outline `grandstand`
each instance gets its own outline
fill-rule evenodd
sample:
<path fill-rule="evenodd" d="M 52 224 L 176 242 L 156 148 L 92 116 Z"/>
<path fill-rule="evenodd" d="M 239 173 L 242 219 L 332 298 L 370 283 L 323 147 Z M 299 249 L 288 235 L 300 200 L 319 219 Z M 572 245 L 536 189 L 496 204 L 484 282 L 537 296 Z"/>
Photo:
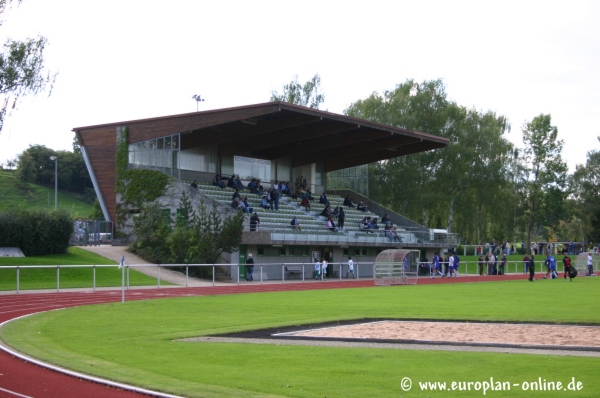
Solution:
<path fill-rule="evenodd" d="M 349 195 L 356 201 L 365 200 L 369 213 L 344 206 L 346 217 L 344 228 L 334 232 L 326 228 L 319 197 L 326 189 L 328 174 L 334 172 L 349 176 L 345 171 L 374 162 L 445 147 L 449 140 L 437 136 L 281 102 L 269 103 L 84 127 L 74 128 L 106 221 L 116 221 L 117 208 L 121 205 L 116 183 L 118 146 L 126 143 L 128 167 L 158 170 L 173 177 L 176 182 L 159 203 L 175 215 L 182 192 L 190 193 L 194 204 L 215 202 L 224 214 L 230 214 L 233 189 L 214 186 L 211 182 L 216 174 L 226 176 L 239 175 L 246 185 L 251 178 L 260 179 L 266 191 L 274 181 L 295 181 L 298 176 L 304 176 L 314 197 L 310 211 L 300 206 L 300 200 L 286 195 L 281 196 L 278 212 L 261 209 L 259 196 L 246 192 L 241 192 L 260 219 L 258 231 L 250 231 L 248 213 L 240 251 L 223 260 L 230 264 L 243 264 L 248 253 L 253 253 L 257 263 L 311 263 L 317 259 L 325 259 L 330 263 L 343 263 L 350 255 L 355 262 L 373 262 L 380 251 L 391 248 L 420 249 L 423 258 L 433 258 L 433 252 L 456 246 L 455 236 L 430 230 L 370 200 L 367 192 L 346 190 L 353 186 L 336 177 L 336 194 L 328 189 L 327 194 L 332 209 L 343 204 L 342 196 Z M 381 219 L 386 212 L 396 227 L 398 239 L 392 242 L 386 234 Z M 366 231 L 359 229 L 359 223 L 366 216 L 379 219 L 378 229 Z M 290 222 L 296 215 L 302 230 L 292 229 Z M 191 190 L 190 181 L 199 181 L 198 190 Z M 132 225 L 116 226 L 123 232 Z M 363 175 L 360 184 L 369 186 Z M 280 277 L 274 274 L 264 276 L 269 279 Z"/>

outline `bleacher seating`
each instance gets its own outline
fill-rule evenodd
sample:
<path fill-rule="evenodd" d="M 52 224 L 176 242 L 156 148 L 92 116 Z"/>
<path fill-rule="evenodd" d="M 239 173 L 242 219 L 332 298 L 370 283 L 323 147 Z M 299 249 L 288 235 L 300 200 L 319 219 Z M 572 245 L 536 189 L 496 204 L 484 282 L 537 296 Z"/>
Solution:
<path fill-rule="evenodd" d="M 325 226 L 326 219 L 320 215 L 325 206 L 318 201 L 318 195 L 311 203 L 311 211 L 306 211 L 300 204 L 301 200 L 292 198 L 286 195 L 281 195 L 279 203 L 279 210 L 266 210 L 260 207 L 262 197 L 245 190 L 240 192 L 242 197 L 247 197 L 249 205 L 258 215 L 260 219 L 260 225 L 259 230 L 263 231 L 267 230 L 274 233 L 295 234 L 299 235 L 297 240 L 317 240 L 321 241 L 325 238 L 318 238 L 302 237 L 302 235 L 345 235 L 357 242 L 367 242 L 377 240 L 389 241 L 384 232 L 385 225 L 380 222 L 381 216 L 370 212 L 366 212 L 343 206 L 346 215 L 344 229 L 337 232 L 329 231 Z M 206 183 L 198 183 L 198 192 L 228 206 L 232 203 L 232 196 L 235 190 L 231 188 L 222 188 Z M 359 231 L 359 224 L 365 216 L 378 219 L 378 229 L 371 232 Z M 396 226 L 403 242 L 416 241 L 416 236 L 400 227 Z M 335 195 L 327 195 L 332 209 L 343 205 L 343 198 Z M 298 219 L 301 227 L 300 231 L 292 229 L 290 222 L 295 215 Z M 245 217 L 251 217 L 246 212 Z M 189 185 L 190 182 L 181 181 Z"/>

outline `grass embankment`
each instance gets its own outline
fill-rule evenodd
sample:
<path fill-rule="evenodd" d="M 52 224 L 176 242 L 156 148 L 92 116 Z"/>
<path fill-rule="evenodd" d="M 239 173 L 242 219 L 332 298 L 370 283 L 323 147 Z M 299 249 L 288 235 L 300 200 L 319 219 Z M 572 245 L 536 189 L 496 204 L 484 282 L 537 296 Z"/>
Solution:
<path fill-rule="evenodd" d="M 419 392 L 418 382 L 439 381 L 507 381 L 511 384 L 542 380 L 568 382 L 574 377 L 583 384 L 583 391 L 525 391 L 513 386 L 510 391 L 486 393 L 495 396 L 563 396 L 594 397 L 600 395 L 600 358 L 513 354 L 301 346 L 178 342 L 174 339 L 227 332 L 358 318 L 380 318 L 512 321 L 600 324 L 599 278 L 578 278 L 572 283 L 561 280 L 431 285 L 191 297 L 81 307 L 37 315 L 11 323 L 0 331 L 0 337 L 20 350 L 45 360 L 84 372 L 145 387 L 193 397 L 223 397 L 276 396 L 315 397 L 482 396 L 482 391 L 457 391 Z M 412 378 L 413 386 L 410 392 L 401 391 L 400 384 L 404 377 Z M 423 337 L 427 339 L 428 331 L 423 329 Z"/>
<path fill-rule="evenodd" d="M 0 212 L 7 211 L 17 208 L 54 208 L 54 189 L 34 184 L 23 184 L 15 177 L 14 172 L 4 170 L 0 170 Z M 74 219 L 81 218 L 87 218 L 93 211 L 93 206 L 76 199 L 69 195 L 59 191 L 58 194 L 58 207 L 67 210 Z"/>
<path fill-rule="evenodd" d="M 117 265 L 118 263 L 98 255 L 76 247 L 70 247 L 67 253 L 43 256 L 25 257 L 0 257 L 0 290 L 16 290 L 16 269 L 1 269 L 7 266 L 22 266 L 19 270 L 20 290 L 56 289 L 56 267 L 39 269 L 27 269 L 26 266 L 37 265 L 63 266 L 68 265 Z M 60 268 L 60 288 L 91 288 L 93 284 L 93 268 Z M 103 268 L 96 268 L 96 287 L 121 286 L 122 273 L 117 267 Z M 130 286 L 141 286 L 156 285 L 156 279 L 134 270 L 130 270 Z M 169 284 L 164 281 L 160 284 Z"/>

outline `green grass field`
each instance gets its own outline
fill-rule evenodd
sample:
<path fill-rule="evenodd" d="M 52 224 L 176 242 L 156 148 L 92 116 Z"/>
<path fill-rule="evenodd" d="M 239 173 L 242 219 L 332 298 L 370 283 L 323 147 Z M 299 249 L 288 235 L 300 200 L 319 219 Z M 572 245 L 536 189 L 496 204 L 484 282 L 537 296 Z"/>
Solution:
<path fill-rule="evenodd" d="M 0 211 L 5 211 L 17 208 L 54 208 L 54 189 L 34 184 L 21 184 L 15 177 L 14 172 L 4 170 L 0 170 Z M 67 210 L 74 219 L 81 218 L 87 218 L 93 211 L 93 206 L 76 199 L 69 195 L 59 191 L 58 194 L 58 207 Z"/>
<path fill-rule="evenodd" d="M 50 289 L 56 289 L 56 268 L 32 269 L 26 269 L 27 265 L 58 265 L 62 266 L 71 265 L 114 265 L 119 264 L 101 256 L 76 247 L 69 247 L 68 253 L 43 256 L 25 257 L 20 258 L 12 257 L 0 257 L 0 290 L 16 290 L 16 269 L 2 268 L 8 266 L 24 266 L 19 271 L 20 289 L 25 290 Z M 89 288 L 93 286 L 93 268 L 61 268 L 60 273 L 60 288 Z M 96 287 L 121 286 L 121 271 L 116 267 L 96 268 Z M 130 286 L 141 286 L 156 285 L 156 279 L 130 269 Z M 166 285 L 171 284 L 166 282 L 160 283 Z"/>
<path fill-rule="evenodd" d="M 81 307 L 35 315 L 9 324 L 0 331 L 0 338 L 18 349 L 41 359 L 87 373 L 144 387 L 192 397 L 254 397 L 258 396 L 325 397 L 483 396 L 482 391 L 419 391 L 418 382 L 458 382 L 507 381 L 511 384 L 535 381 L 539 378 L 567 383 L 574 377 L 584 388 L 578 391 L 527 391 L 514 387 L 509 391 L 488 391 L 486 396 L 556 396 L 595 397 L 600 395 L 600 358 L 491 353 L 272 345 L 180 342 L 175 339 L 228 332 L 348 319 L 377 318 L 518 321 L 589 324 L 600 325 L 599 278 L 578 278 L 571 283 L 559 280 L 531 283 L 527 281 L 365 288 L 193 297 L 142 301 Z M 413 386 L 410 392 L 401 391 L 400 384 L 404 377 L 412 378 Z"/>

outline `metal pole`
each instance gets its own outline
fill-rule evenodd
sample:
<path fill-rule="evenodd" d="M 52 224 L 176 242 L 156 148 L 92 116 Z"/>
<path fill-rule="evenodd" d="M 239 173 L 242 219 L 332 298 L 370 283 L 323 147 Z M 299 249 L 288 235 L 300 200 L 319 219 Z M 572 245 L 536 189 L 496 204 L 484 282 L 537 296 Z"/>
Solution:
<path fill-rule="evenodd" d="M 17 294 L 19 294 L 19 290 L 20 286 L 19 282 L 20 280 L 20 271 L 19 266 L 17 266 L 16 271 L 16 286 Z"/>
<path fill-rule="evenodd" d="M 263 273 L 262 271 L 263 267 L 262 269 L 263 266 L 261 262 L 260 267 L 260 283 L 262 286 L 263 281 L 262 277 Z"/>
<path fill-rule="evenodd" d="M 240 283 L 240 277 L 239 279 L 240 273 L 239 275 L 240 267 L 238 263 L 236 267 L 237 269 L 237 285 L 241 284 Z"/>
<path fill-rule="evenodd" d="M 54 160 L 55 162 L 55 209 L 57 209 L 57 160 L 56 156 Z"/>
<path fill-rule="evenodd" d="M 59 292 L 59 284 L 60 286 L 59 278 L 60 280 L 59 272 L 60 266 L 57 266 L 57 292 Z"/>
<path fill-rule="evenodd" d="M 215 267 L 213 264 L 212 269 L 212 285 L 215 286 Z"/>
<path fill-rule="evenodd" d="M 187 264 L 186 267 L 186 287 L 190 287 L 188 285 L 188 268 L 189 268 Z"/>
<path fill-rule="evenodd" d="M 122 271 L 122 303 L 125 303 L 125 278 L 124 259 L 124 255 L 122 258 L 120 267 Z"/>
<path fill-rule="evenodd" d="M 282 283 L 285 282 L 284 277 L 285 273 L 284 270 L 284 266 L 282 263 Z"/>
<path fill-rule="evenodd" d="M 302 282 L 306 281 L 305 280 L 305 271 L 304 264 L 302 264 Z"/>
<path fill-rule="evenodd" d="M 96 265 L 94 265 L 93 268 L 93 290 L 95 293 L 96 289 Z"/>
<path fill-rule="evenodd" d="M 157 275 L 158 275 L 157 281 L 157 285 L 159 289 L 160 287 L 160 264 L 158 264 L 157 267 L 158 267 L 158 271 Z"/>

